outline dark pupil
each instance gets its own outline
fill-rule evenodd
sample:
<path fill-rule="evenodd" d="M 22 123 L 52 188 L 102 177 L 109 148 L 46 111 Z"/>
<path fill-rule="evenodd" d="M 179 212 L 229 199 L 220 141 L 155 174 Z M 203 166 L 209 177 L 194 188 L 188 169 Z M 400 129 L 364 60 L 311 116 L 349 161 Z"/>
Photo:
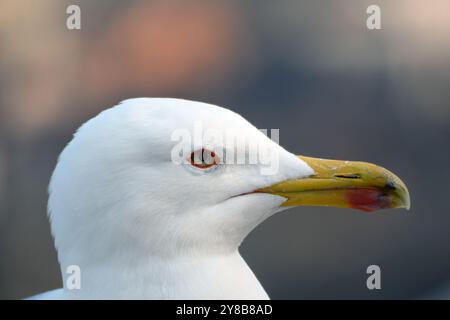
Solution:
<path fill-rule="evenodd" d="M 205 154 L 205 150 L 202 149 L 201 154 L 201 159 L 202 163 L 205 163 L 204 154 Z"/>
<path fill-rule="evenodd" d="M 206 164 L 204 155 L 205 151 L 203 148 L 200 152 L 201 152 L 201 164 Z M 196 163 L 195 159 L 196 153 L 197 152 L 192 152 L 191 155 L 191 163 Z"/>

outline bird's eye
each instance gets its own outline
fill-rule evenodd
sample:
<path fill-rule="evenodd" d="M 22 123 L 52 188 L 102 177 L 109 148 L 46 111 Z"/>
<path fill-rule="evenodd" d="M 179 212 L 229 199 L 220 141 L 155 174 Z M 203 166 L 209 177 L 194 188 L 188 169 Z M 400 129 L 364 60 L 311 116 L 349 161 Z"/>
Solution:
<path fill-rule="evenodd" d="M 190 164 L 195 167 L 202 169 L 205 169 L 210 168 L 219 164 L 220 160 L 214 151 L 209 150 L 204 148 L 201 149 L 193 152 L 192 152 L 189 159 Z"/>

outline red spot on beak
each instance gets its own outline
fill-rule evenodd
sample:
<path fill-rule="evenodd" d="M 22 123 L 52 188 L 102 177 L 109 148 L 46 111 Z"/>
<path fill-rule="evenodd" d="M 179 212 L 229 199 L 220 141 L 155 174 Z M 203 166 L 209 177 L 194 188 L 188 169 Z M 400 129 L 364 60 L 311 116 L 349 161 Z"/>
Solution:
<path fill-rule="evenodd" d="M 346 196 L 349 203 L 352 208 L 360 210 L 367 212 L 371 212 L 377 210 L 389 208 L 391 207 L 391 200 L 389 196 L 381 191 L 376 189 L 365 188 L 363 189 L 351 189 L 346 192 Z"/>

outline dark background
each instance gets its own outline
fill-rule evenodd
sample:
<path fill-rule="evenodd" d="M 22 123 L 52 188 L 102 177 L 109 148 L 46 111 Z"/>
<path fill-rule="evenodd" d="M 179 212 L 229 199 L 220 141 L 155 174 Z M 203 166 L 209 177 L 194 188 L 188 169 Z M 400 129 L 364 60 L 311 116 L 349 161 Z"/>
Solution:
<path fill-rule="evenodd" d="M 328 208 L 295 208 L 273 217 L 253 231 L 241 247 L 242 254 L 273 299 L 322 298 L 446 298 L 445 289 L 450 283 L 450 213 L 448 209 L 450 182 L 450 2 L 446 0 L 346 1 L 118 1 L 2 0 L 0 6 L 0 298 L 19 298 L 61 286 L 60 275 L 46 214 L 47 185 L 58 155 L 78 126 L 102 110 L 126 98 L 142 96 L 166 96 L 193 99 L 230 107 L 260 128 L 280 128 L 280 144 L 294 153 L 329 158 L 370 161 L 385 166 L 400 176 L 410 188 L 412 210 L 389 210 L 374 214 L 364 214 L 351 210 Z M 369 291 L 366 287 L 366 268 L 372 264 L 380 265 L 382 274 L 382 290 Z M 81 5 L 82 30 L 66 29 L 66 7 L 71 4 Z M 371 3 L 381 6 L 382 30 L 366 29 L 366 9 Z"/>

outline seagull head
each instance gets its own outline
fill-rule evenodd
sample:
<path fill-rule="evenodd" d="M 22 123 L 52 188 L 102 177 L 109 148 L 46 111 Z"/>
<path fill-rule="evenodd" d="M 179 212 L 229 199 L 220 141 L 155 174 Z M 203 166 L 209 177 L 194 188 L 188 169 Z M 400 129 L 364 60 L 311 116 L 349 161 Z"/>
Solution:
<path fill-rule="evenodd" d="M 156 256 L 163 257 L 186 255 L 224 254 L 236 251 L 240 243 L 253 228 L 273 214 L 292 206 L 332 206 L 371 211 L 388 208 L 409 207 L 409 196 L 406 186 L 397 176 L 385 169 L 369 163 L 320 159 L 295 155 L 287 151 L 239 115 L 227 109 L 205 103 L 176 99 L 139 98 L 126 101 L 101 113 L 81 126 L 60 156 L 49 186 L 49 213 L 61 268 L 73 264 L 95 267 L 110 263 L 116 258 L 133 262 L 142 257 Z"/>

